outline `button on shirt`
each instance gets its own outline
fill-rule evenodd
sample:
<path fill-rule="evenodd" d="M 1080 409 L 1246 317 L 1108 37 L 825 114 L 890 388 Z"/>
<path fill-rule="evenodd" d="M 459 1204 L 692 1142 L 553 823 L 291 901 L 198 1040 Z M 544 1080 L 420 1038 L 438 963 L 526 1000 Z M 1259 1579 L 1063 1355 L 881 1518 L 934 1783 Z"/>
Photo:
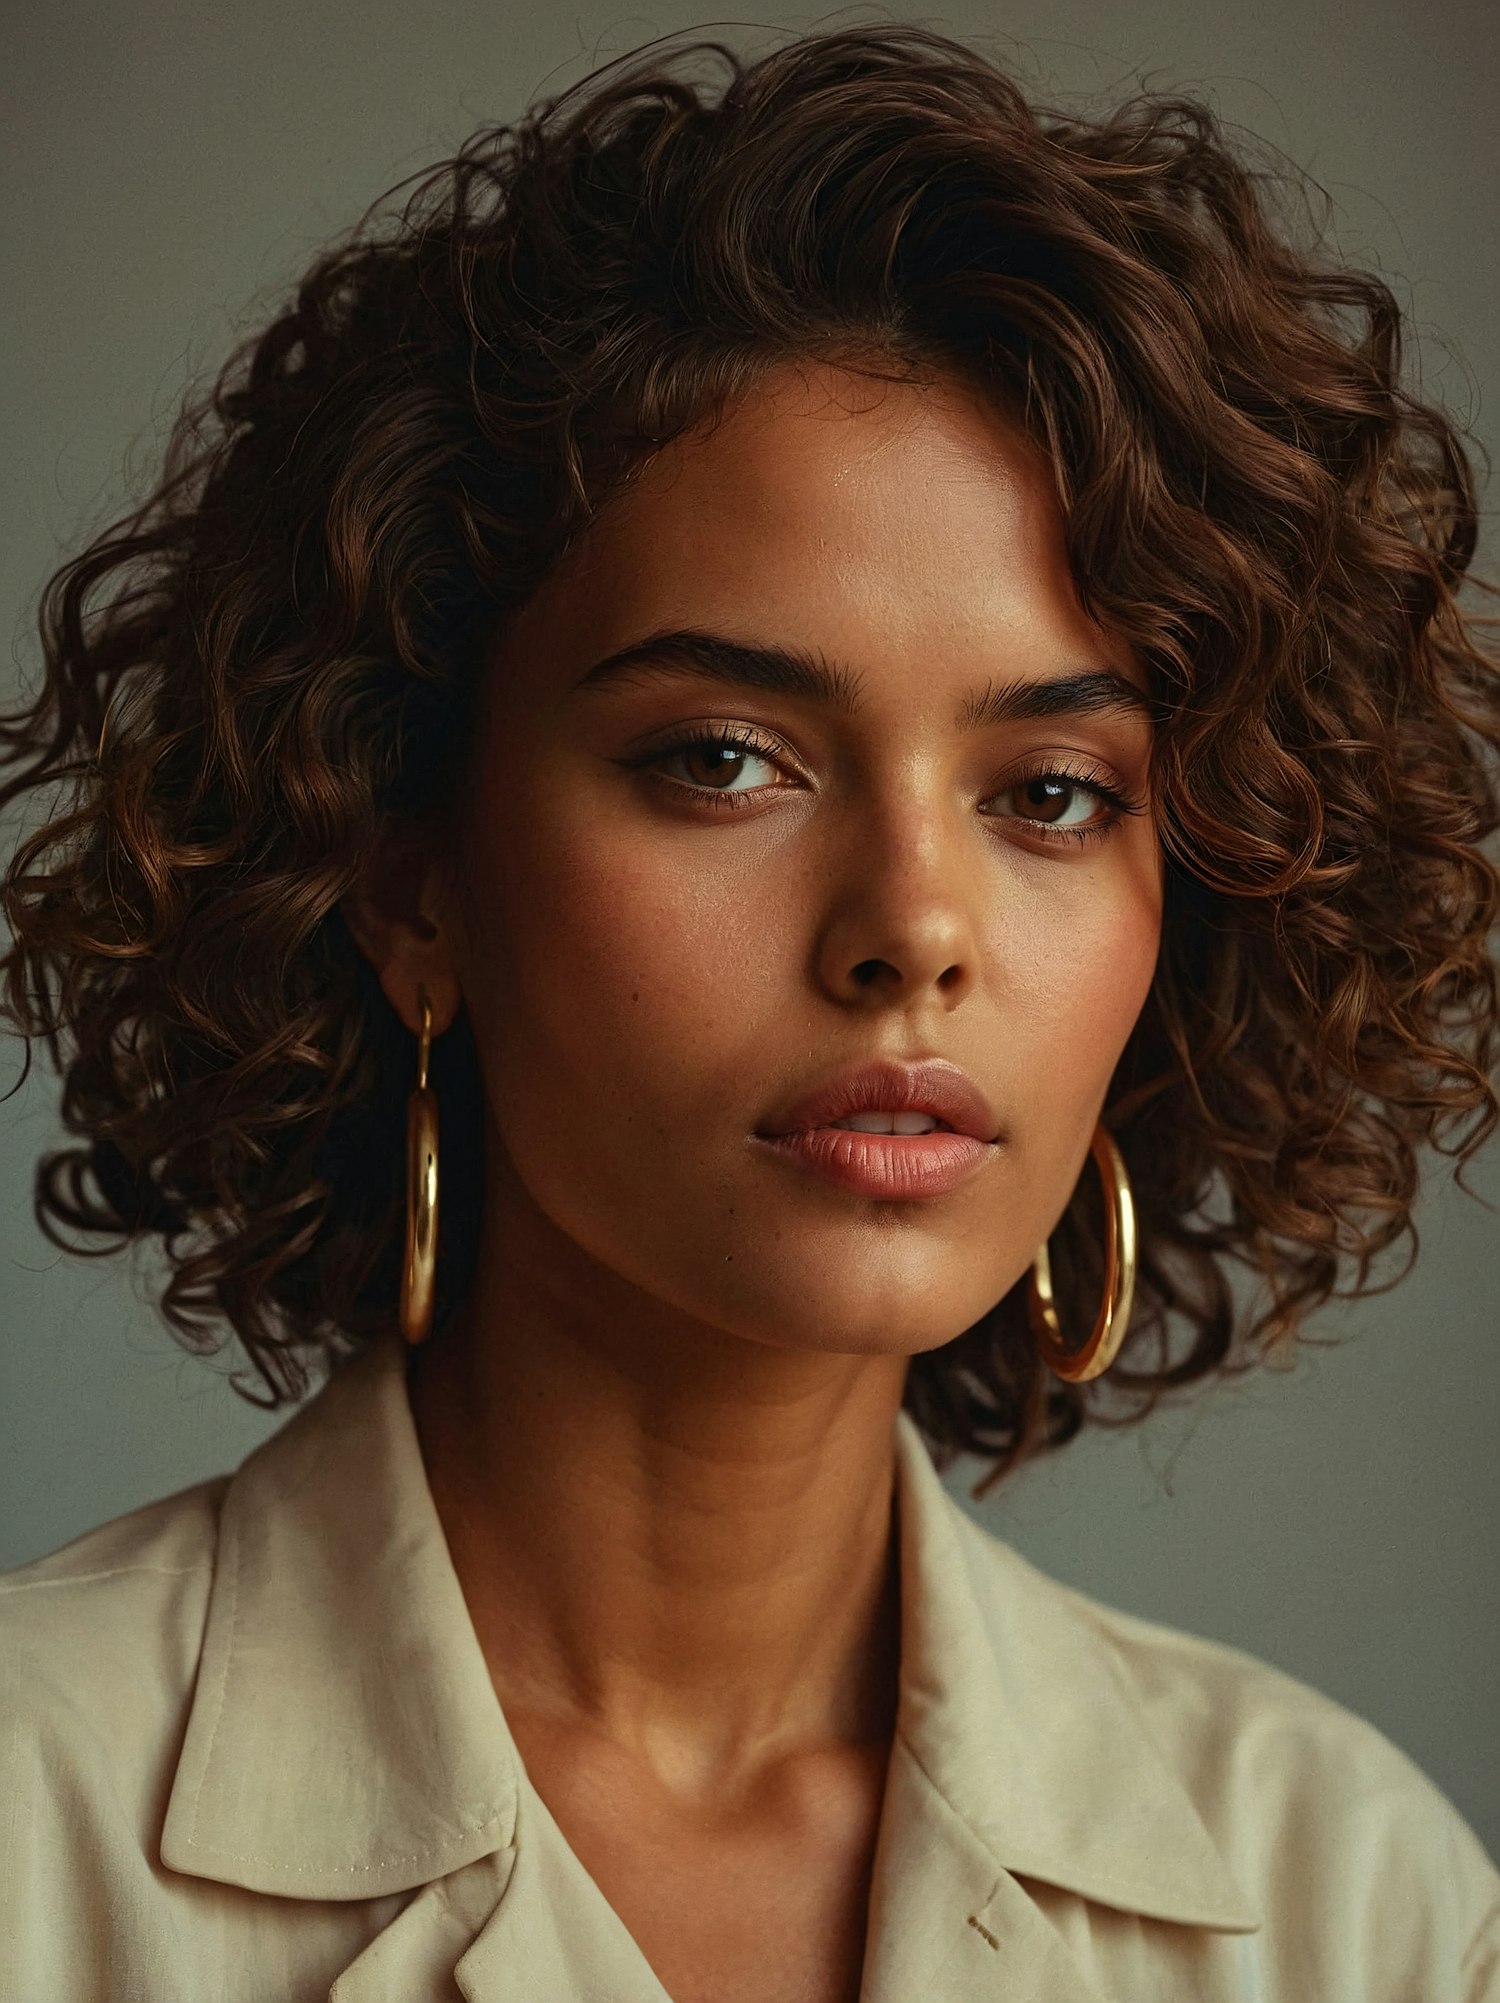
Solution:
<path fill-rule="evenodd" d="M 0 1579 L 0 1996 L 17 2003 L 672 2003 L 528 1779 L 478 1643 L 433 1503 L 407 1398 L 404 1345 L 393 1336 L 352 1358 L 237 1470 L 122 1516 Z M 896 1421 L 896 1508 L 901 1564 L 901 1685 L 874 1866 L 861 2003 L 1500 2003 L 1500 1874 L 1448 1800 L 1383 1735 L 1328 1700 L 1246 1655 L 1124 1615 L 1050 1581 L 981 1527 L 946 1493 L 911 1419 Z"/>

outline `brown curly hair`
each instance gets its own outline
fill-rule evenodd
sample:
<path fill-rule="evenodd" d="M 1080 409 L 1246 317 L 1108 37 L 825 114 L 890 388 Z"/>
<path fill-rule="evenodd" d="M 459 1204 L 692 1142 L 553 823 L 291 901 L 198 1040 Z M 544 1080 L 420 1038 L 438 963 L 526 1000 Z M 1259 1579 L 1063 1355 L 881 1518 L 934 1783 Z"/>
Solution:
<path fill-rule="evenodd" d="M 665 443 L 714 416 L 785 359 L 827 357 L 895 378 L 941 369 L 1014 411 L 1051 461 L 1082 604 L 1141 651 L 1160 709 L 1153 755 L 1168 879 L 1159 972 L 1105 1104 L 1133 1180 L 1142 1239 L 1134 1318 L 1122 1361 L 1096 1386 L 1063 1385 L 1037 1362 L 1018 1285 L 975 1326 L 911 1363 L 906 1402 L 941 1462 L 966 1449 L 1003 1468 L 1096 1417 L 1138 1416 L 1169 1386 L 1242 1365 L 1333 1295 L 1370 1291 L 1379 1254 L 1409 1241 L 1421 1144 L 1466 1163 L 1495 1127 L 1497 871 L 1481 847 L 1497 826 L 1500 666 L 1457 601 L 1478 533 L 1475 476 L 1453 423 L 1402 385 L 1401 313 L 1384 282 L 1329 259 L 1280 196 L 1305 184 L 1240 157 L 1209 110 L 1188 98 L 1139 96 L 1094 120 L 1039 109 L 986 56 L 921 26 L 890 24 L 809 35 L 747 63 L 719 41 L 645 47 L 467 144 L 317 259 L 287 306 L 180 415 L 153 495 L 55 573 L 42 598 L 43 686 L 0 725 L 1 805 L 57 782 L 52 819 L 21 841 L 5 875 L 7 1014 L 60 1068 L 68 1146 L 38 1164 L 36 1214 L 54 1243 L 99 1252 L 157 1234 L 171 1266 L 161 1307 L 186 1347 L 211 1352 L 232 1325 L 276 1408 L 395 1319 L 411 1045 L 338 910 L 379 832 L 441 813 L 489 646 L 602 503 Z M 450 1313 L 472 1275 L 482 1165 L 476 1056 L 463 1017 L 433 1053 L 448 1165 L 437 1315 Z M 1087 1176 L 1053 1246 L 1063 1307 L 1087 1325 L 1099 1276 L 1098 1201 Z M 703 54 L 728 66 L 718 95 L 687 74 Z M 1265 1282 L 1259 1306 L 1236 1298 L 1236 1264 Z"/>

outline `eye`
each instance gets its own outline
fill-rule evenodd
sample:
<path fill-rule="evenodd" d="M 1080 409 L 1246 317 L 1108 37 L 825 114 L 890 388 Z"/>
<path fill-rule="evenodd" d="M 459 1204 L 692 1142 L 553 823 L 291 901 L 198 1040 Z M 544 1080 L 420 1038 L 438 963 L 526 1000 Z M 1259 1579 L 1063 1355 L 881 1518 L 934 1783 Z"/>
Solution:
<path fill-rule="evenodd" d="M 1098 792 L 1063 774 L 1038 774 L 1010 788 L 1001 797 L 1013 801 L 1013 811 L 1051 826 L 1069 827 L 1086 824 L 1097 817 L 1102 801 Z"/>
<path fill-rule="evenodd" d="M 1125 814 L 1139 811 L 1138 805 L 1096 776 L 1049 768 L 1020 775 L 993 798 L 1007 808 L 998 817 L 1022 821 L 1044 839 L 1082 842 L 1109 833 Z"/>
<path fill-rule="evenodd" d="M 713 796 L 714 803 L 732 807 L 748 802 L 749 796 L 773 788 L 777 784 L 752 777 L 751 784 L 741 787 L 734 783 L 746 775 L 746 768 L 765 767 L 776 769 L 780 747 L 744 729 L 722 728 L 696 731 L 650 751 L 632 762 L 659 770 L 664 782 L 679 791 Z M 676 779 L 665 769 L 677 762 L 684 776 Z"/>

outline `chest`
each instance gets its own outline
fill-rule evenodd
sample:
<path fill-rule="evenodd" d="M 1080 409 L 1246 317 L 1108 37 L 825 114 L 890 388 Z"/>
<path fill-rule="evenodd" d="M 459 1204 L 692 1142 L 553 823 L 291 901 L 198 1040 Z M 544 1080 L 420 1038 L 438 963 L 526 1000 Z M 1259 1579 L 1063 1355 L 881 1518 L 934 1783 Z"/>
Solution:
<path fill-rule="evenodd" d="M 625 1927 L 673 2003 L 858 2003 L 886 1760 L 883 1748 L 805 1759 L 769 1777 L 753 1798 L 690 1812 L 648 1779 L 622 1771 L 602 1776 L 569 1761 L 528 1763 L 529 1776 L 573 1854 Z"/>

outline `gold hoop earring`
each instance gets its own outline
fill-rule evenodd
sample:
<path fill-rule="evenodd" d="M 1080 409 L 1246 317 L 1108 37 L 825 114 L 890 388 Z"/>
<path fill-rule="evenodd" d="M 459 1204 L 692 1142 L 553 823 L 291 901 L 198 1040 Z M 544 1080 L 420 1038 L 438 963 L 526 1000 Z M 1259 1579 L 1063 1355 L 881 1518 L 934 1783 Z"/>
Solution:
<path fill-rule="evenodd" d="M 421 996 L 422 1026 L 419 1039 L 417 1084 L 408 1098 L 406 1212 L 406 1232 L 400 1307 L 401 1330 L 407 1343 L 418 1345 L 430 1334 L 434 1304 L 438 1219 L 438 1111 L 436 1095 L 428 1080 L 431 1043 L 431 1006 L 425 994 Z"/>
<path fill-rule="evenodd" d="M 1029 1320 L 1041 1355 L 1055 1375 L 1067 1382 L 1084 1382 L 1101 1375 L 1115 1359 L 1128 1327 L 1136 1270 L 1136 1221 L 1131 1187 L 1120 1150 L 1101 1122 L 1096 1127 L 1090 1151 L 1099 1171 L 1106 1198 L 1105 1292 L 1095 1324 L 1087 1341 L 1077 1350 L 1066 1349 L 1054 1301 L 1048 1247 L 1044 1239 L 1033 1260 L 1028 1295 Z"/>

